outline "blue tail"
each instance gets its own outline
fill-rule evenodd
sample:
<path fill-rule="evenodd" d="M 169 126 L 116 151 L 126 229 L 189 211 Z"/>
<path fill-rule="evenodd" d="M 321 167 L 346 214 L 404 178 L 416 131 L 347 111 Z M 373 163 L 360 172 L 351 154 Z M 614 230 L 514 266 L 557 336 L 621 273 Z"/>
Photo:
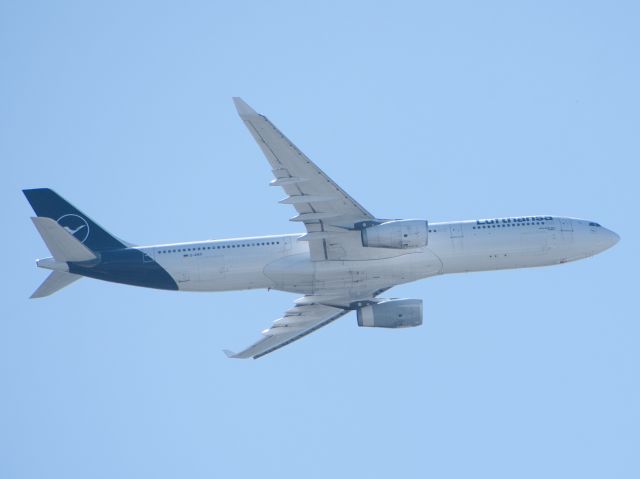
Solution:
<path fill-rule="evenodd" d="M 59 224 L 79 241 L 93 251 L 101 251 L 127 248 L 126 244 L 109 233 L 97 224 L 90 218 L 72 205 L 52 190 L 47 188 L 22 190 L 37 216 L 51 218 Z"/>

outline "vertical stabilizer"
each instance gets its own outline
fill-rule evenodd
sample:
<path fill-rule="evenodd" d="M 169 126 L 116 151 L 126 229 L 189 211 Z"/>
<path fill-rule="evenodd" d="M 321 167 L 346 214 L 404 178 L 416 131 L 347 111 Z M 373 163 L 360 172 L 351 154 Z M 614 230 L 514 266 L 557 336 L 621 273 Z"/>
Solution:
<path fill-rule="evenodd" d="M 22 190 L 38 217 L 49 218 L 56 222 L 80 242 L 93 251 L 98 251 L 126 248 L 127 244 L 113 236 L 95 222 L 88 216 L 76 208 L 52 190 L 47 188 Z"/>

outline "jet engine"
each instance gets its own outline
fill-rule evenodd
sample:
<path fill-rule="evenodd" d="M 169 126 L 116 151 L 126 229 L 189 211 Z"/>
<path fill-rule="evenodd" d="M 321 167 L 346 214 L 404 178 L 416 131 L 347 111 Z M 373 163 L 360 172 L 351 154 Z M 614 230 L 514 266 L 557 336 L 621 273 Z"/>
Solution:
<path fill-rule="evenodd" d="M 357 312 L 357 318 L 358 326 L 365 327 L 400 328 L 418 326 L 422 324 L 423 313 L 422 300 L 416 299 L 392 299 L 369 305 L 359 308 Z"/>
<path fill-rule="evenodd" d="M 361 229 L 362 246 L 367 247 L 401 249 L 425 247 L 428 241 L 428 222 L 423 220 L 394 220 Z"/>

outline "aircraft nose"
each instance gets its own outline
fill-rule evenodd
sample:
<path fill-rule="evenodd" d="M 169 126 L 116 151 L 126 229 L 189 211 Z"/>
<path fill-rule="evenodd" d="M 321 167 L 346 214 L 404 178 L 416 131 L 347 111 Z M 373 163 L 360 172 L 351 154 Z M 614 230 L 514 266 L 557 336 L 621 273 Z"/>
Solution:
<path fill-rule="evenodd" d="M 602 234 L 603 238 L 602 240 L 605 250 L 612 247 L 619 242 L 620 236 L 616 233 L 612 231 L 602 227 Z"/>

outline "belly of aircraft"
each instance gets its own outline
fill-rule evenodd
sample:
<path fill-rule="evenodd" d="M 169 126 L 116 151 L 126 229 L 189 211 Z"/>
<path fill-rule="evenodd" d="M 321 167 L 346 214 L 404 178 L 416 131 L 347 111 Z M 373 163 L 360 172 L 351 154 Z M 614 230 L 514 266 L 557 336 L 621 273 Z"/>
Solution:
<path fill-rule="evenodd" d="M 386 259 L 358 261 L 310 261 L 309 256 L 304 254 L 285 257 L 269 264 L 264 269 L 264 274 L 274 282 L 274 289 L 305 294 L 347 294 L 353 297 L 373 291 L 442 273 L 442 262 L 432 251 L 425 249 Z"/>

